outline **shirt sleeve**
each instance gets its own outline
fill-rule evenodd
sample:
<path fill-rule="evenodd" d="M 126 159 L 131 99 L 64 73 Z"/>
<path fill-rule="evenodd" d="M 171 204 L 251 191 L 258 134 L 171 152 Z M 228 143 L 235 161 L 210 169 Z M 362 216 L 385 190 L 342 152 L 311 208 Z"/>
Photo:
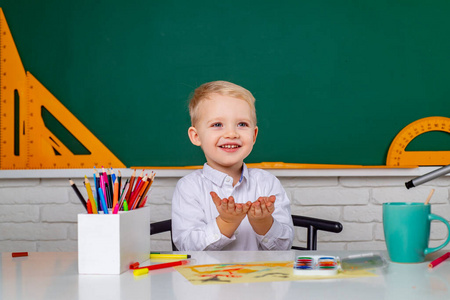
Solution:
<path fill-rule="evenodd" d="M 263 250 L 287 250 L 291 249 L 293 241 L 294 231 L 290 206 L 290 201 L 286 193 L 279 180 L 274 175 L 272 184 L 269 190 L 264 196 L 276 195 L 275 209 L 272 215 L 274 220 L 272 225 L 268 232 L 264 236 L 258 235 L 257 236 L 260 246 Z"/>
<path fill-rule="evenodd" d="M 233 235 L 230 239 L 221 233 L 215 219 L 208 219 L 205 210 L 213 204 L 211 199 L 203 198 L 202 192 L 194 187 L 197 183 L 193 180 L 183 178 L 177 183 L 172 200 L 172 238 L 174 243 L 178 250 L 183 251 L 221 250 L 237 238 Z"/>

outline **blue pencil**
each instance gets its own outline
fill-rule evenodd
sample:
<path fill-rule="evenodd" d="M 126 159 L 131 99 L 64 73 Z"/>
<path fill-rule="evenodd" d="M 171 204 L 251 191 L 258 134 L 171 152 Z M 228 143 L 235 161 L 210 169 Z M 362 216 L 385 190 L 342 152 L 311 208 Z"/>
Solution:
<path fill-rule="evenodd" d="M 101 188 L 102 187 L 98 188 L 99 196 L 100 194 L 100 198 L 101 202 L 100 200 L 102 211 L 103 209 L 104 214 L 108 214 L 108 207 L 107 207 L 103 192 Z"/>

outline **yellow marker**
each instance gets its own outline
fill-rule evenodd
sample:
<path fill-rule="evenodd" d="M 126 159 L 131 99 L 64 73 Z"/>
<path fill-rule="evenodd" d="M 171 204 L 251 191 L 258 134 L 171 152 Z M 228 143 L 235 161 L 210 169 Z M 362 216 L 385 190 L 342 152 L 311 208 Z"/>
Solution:
<path fill-rule="evenodd" d="M 150 255 L 150 259 L 188 259 L 192 256 L 191 255 L 183 254 L 173 254 L 155 253 L 151 253 Z"/>
<path fill-rule="evenodd" d="M 149 273 L 149 270 L 147 268 L 143 268 L 141 269 L 135 269 L 133 272 L 134 276 L 139 276 L 144 275 Z"/>

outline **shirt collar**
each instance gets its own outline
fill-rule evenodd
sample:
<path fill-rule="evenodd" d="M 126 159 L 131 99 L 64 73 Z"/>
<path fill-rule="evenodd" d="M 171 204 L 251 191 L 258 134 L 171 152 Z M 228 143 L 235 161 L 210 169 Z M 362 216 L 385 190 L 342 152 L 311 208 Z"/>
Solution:
<path fill-rule="evenodd" d="M 240 180 L 239 181 L 240 184 L 242 182 L 244 178 L 248 180 L 248 169 L 245 163 L 243 165 L 243 169 Z"/>
<path fill-rule="evenodd" d="M 223 184 L 228 175 L 215 169 L 211 168 L 206 162 L 203 167 L 203 176 L 208 179 L 216 185 L 221 187 Z M 248 169 L 245 163 L 243 165 L 243 169 L 239 183 L 241 183 L 245 177 L 248 179 Z"/>

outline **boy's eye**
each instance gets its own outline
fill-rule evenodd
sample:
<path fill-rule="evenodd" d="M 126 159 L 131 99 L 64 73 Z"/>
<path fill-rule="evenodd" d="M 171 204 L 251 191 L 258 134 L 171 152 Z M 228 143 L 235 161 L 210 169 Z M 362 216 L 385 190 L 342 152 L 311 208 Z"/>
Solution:
<path fill-rule="evenodd" d="M 212 127 L 222 127 L 222 124 L 220 123 L 214 123 L 213 122 Z"/>
<path fill-rule="evenodd" d="M 249 126 L 248 123 L 244 122 L 240 122 L 239 124 L 238 122 L 238 127 L 248 127 Z"/>

